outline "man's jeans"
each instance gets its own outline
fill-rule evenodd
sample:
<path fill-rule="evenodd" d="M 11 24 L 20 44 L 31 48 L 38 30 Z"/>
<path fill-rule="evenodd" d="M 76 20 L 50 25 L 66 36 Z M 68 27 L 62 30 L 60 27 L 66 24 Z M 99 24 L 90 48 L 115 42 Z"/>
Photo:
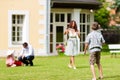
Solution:
<path fill-rule="evenodd" d="M 17 59 L 20 61 L 24 63 L 24 65 L 25 63 L 27 67 L 29 63 L 31 67 L 32 65 L 33 67 L 33 62 L 32 61 L 34 58 L 34 56 L 29 56 L 22 58 L 22 56 L 21 56 Z"/>

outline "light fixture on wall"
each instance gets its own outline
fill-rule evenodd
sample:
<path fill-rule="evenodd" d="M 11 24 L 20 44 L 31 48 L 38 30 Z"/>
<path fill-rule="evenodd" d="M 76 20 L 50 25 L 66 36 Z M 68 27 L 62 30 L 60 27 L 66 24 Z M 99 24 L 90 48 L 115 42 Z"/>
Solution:
<path fill-rule="evenodd" d="M 93 9 L 90 9 L 90 12 L 93 13 L 94 12 Z"/>

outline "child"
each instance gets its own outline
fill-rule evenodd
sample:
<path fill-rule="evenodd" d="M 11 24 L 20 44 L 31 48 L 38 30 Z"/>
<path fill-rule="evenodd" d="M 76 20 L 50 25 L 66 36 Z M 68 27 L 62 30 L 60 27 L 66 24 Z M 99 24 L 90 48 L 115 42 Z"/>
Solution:
<path fill-rule="evenodd" d="M 90 60 L 89 63 L 90 61 L 90 65 L 93 77 L 92 80 L 96 80 L 96 76 L 94 67 L 94 63 L 96 63 L 98 67 L 99 71 L 99 78 L 102 79 L 103 77 L 102 69 L 102 65 L 100 63 L 100 54 L 103 42 L 104 44 L 105 42 L 105 41 L 101 33 L 98 31 L 99 27 L 98 23 L 96 22 L 94 22 L 92 26 L 92 30 L 94 30 L 90 33 L 89 33 L 85 41 L 85 45 L 84 54 L 86 54 L 86 51 L 89 45 Z"/>
<path fill-rule="evenodd" d="M 6 63 L 7 68 L 8 67 L 12 67 L 21 66 L 23 64 L 19 61 L 15 60 L 14 53 L 16 51 L 12 50 L 8 50 L 7 54 Z"/>

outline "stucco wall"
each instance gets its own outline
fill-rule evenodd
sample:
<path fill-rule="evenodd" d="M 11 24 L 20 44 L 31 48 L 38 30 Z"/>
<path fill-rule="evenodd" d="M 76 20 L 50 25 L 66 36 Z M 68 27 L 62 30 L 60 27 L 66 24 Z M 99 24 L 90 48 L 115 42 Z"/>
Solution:
<path fill-rule="evenodd" d="M 0 13 L 1 11 L 0 16 L 0 29 L 1 27 L 0 32 L 0 51 L 3 50 L 3 51 L 8 49 L 10 48 L 10 49 L 14 49 L 19 50 L 21 47 L 21 45 L 17 47 L 12 48 L 12 47 L 8 47 L 8 10 L 24 10 L 29 12 L 29 20 L 30 18 L 29 23 L 29 41 L 32 45 L 33 47 L 37 49 L 41 48 L 41 49 L 46 45 L 42 44 L 39 44 L 39 40 L 43 38 L 44 35 L 43 34 L 39 34 L 39 32 L 44 30 L 45 29 L 45 25 L 43 24 L 39 24 L 40 20 L 44 20 L 45 17 L 44 16 L 39 14 L 39 12 L 45 9 L 45 6 L 39 4 L 40 2 L 40 0 L 11 0 L 13 1 L 9 0 L 2 0 L 0 3 Z"/>

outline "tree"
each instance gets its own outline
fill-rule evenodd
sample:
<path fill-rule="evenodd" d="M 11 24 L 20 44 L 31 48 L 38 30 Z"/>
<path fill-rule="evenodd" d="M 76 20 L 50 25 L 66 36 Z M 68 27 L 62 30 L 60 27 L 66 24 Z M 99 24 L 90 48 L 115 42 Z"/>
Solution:
<path fill-rule="evenodd" d="M 117 12 L 120 12 L 120 0 L 115 0 L 115 4 L 117 8 Z"/>
<path fill-rule="evenodd" d="M 107 10 L 106 9 L 108 5 L 104 0 L 100 0 L 100 2 L 104 3 L 103 4 L 101 8 L 95 12 L 95 16 L 93 17 L 95 17 L 95 21 L 96 21 L 100 24 L 102 28 L 108 28 L 109 18 L 109 11 Z"/>

